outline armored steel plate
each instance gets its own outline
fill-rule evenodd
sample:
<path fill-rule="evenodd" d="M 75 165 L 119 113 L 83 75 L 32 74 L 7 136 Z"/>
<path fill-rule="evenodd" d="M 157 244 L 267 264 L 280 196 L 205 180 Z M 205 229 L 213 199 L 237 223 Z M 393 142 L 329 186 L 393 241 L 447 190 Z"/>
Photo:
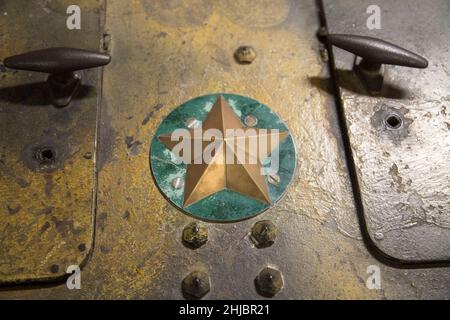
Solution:
<path fill-rule="evenodd" d="M 207 292 L 203 299 L 261 299 L 254 280 L 265 275 L 278 276 L 277 287 L 282 287 L 273 299 L 426 299 L 450 297 L 449 269 L 445 268 L 402 270 L 385 265 L 369 253 L 363 241 L 354 204 L 341 133 L 335 111 L 334 91 L 330 89 L 327 53 L 315 36 L 321 24 L 317 15 L 318 8 L 315 0 L 128 0 L 109 0 L 106 9 L 106 27 L 112 62 L 104 71 L 104 83 L 99 126 L 98 171 L 98 188 L 95 245 L 90 259 L 81 272 L 81 290 L 68 290 L 65 282 L 51 286 L 17 287 L 0 290 L 0 299 L 28 298 L 97 299 L 183 299 L 183 288 L 195 274 L 209 277 Z M 191 99 L 215 92 L 235 93 L 261 102 L 269 107 L 287 124 L 297 149 L 297 169 L 290 187 L 276 205 L 255 217 L 233 223 L 212 223 L 198 220 L 181 212 L 162 196 L 149 168 L 150 147 L 160 125 L 173 110 Z M 252 237 L 255 229 L 268 219 L 271 223 L 271 232 L 276 229 L 276 237 L 270 246 L 262 248 L 256 245 Z M 203 246 L 194 250 L 184 245 L 184 230 L 193 224 L 201 224 Z M 254 49 L 253 62 L 245 64 L 238 63 L 234 52 L 243 45 Z M 381 289 L 370 290 L 365 284 L 369 277 L 368 270 L 380 270 Z M 350 22 L 355 17 L 345 15 L 356 3 L 350 0 L 340 18 Z M 404 7 L 409 0 L 390 1 L 394 7 L 400 1 Z M 45 3 L 58 3 L 54 0 Z"/>
<path fill-rule="evenodd" d="M 351 1 L 325 1 L 329 33 L 343 33 L 363 35 L 381 38 L 418 53 L 429 59 L 428 69 L 413 69 L 385 65 L 383 91 L 377 96 L 369 96 L 352 70 L 355 56 L 338 48 L 334 50 L 342 101 L 364 209 L 363 215 L 369 239 L 389 260 L 406 265 L 439 265 L 450 261 L 450 121 L 449 70 L 450 58 L 448 47 L 450 24 L 450 6 L 447 0 L 419 1 Z M 367 20 L 375 11 L 367 11 L 370 6 L 380 8 L 381 29 L 368 30 Z"/>
<path fill-rule="evenodd" d="M 246 97 L 230 94 L 214 94 L 193 99 L 175 109 L 160 125 L 153 140 L 150 156 L 153 176 L 161 192 L 177 207 L 198 218 L 211 221 L 227 222 L 242 220 L 256 215 L 274 205 L 285 192 L 291 181 L 296 167 L 295 146 L 285 124 L 268 107 L 257 101 Z M 204 165 L 204 154 L 200 155 L 199 163 L 195 164 L 188 159 L 183 163 L 166 145 L 172 146 L 173 142 L 172 135 L 177 132 L 195 135 L 195 128 L 201 134 L 206 135 L 208 127 L 211 133 L 220 128 L 222 138 L 215 151 L 216 155 L 208 165 Z M 240 139 L 244 143 L 240 148 L 245 155 L 246 144 L 251 145 L 249 139 L 254 139 L 256 143 L 267 145 L 273 141 L 276 136 L 277 141 L 274 145 L 271 154 L 251 164 L 249 160 L 258 156 L 250 156 L 240 162 L 235 161 L 237 145 L 236 140 Z M 236 136 L 226 139 L 226 130 L 242 130 L 242 138 Z M 226 160 L 230 152 L 233 164 L 228 164 Z M 259 152 L 256 144 L 255 150 L 246 150 L 250 154 Z M 194 141 L 185 152 L 194 148 Z M 209 139 L 210 146 L 214 147 L 214 142 Z M 268 172 L 262 176 L 264 169 Z M 215 138 L 220 139 L 218 134 Z"/>
<path fill-rule="evenodd" d="M 96 143 L 97 105 L 100 91 L 99 70 L 95 69 L 81 72 L 82 86 L 70 105 L 64 108 L 56 108 L 49 102 L 47 74 L 11 70 L 0 73 L 0 275 L 0 283 L 13 283 L 54 279 L 63 277 L 69 265 L 83 265 L 92 247 L 93 239 L 93 215 L 95 207 L 95 172 L 94 167 Z M 67 10 L 72 1 L 0 1 L 0 37 L 2 45 L 0 49 L 0 59 L 32 50 L 63 46 L 99 50 L 102 33 L 101 17 L 103 2 L 90 0 L 76 1 L 85 13 L 82 17 L 81 30 L 68 30 L 66 26 Z"/>

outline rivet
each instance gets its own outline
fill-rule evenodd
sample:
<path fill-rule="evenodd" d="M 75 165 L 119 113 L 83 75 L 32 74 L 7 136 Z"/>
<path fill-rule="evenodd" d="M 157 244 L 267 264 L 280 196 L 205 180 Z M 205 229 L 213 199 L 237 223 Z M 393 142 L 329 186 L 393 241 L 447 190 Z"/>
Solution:
<path fill-rule="evenodd" d="M 237 49 L 235 53 L 235 57 L 238 62 L 242 64 L 248 64 L 252 63 L 255 59 L 256 57 L 256 53 L 254 49 L 250 46 L 242 46 Z"/>
<path fill-rule="evenodd" d="M 259 120 L 255 117 L 257 116 L 251 115 L 247 115 L 244 119 L 244 121 L 245 125 L 249 127 L 253 127 L 257 125 L 258 121 Z"/>
<path fill-rule="evenodd" d="M 197 119 L 193 118 L 189 118 L 186 122 L 186 126 L 190 129 L 192 129 L 199 128 L 201 124 L 201 122 Z"/>
<path fill-rule="evenodd" d="M 321 27 L 317 32 L 317 37 L 318 35 L 319 40 L 323 41 L 326 37 L 328 34 L 328 32 L 326 28 L 325 27 Z"/>
<path fill-rule="evenodd" d="M 273 185 L 278 186 L 280 182 L 281 179 L 279 175 L 277 174 L 273 174 L 268 176 L 268 182 Z"/>
<path fill-rule="evenodd" d="M 83 157 L 88 160 L 92 159 L 92 152 L 86 152 Z"/>
<path fill-rule="evenodd" d="M 178 190 L 183 188 L 184 184 L 183 179 L 179 177 L 172 179 L 172 183 L 171 183 L 173 188 Z"/>
<path fill-rule="evenodd" d="M 374 235 L 374 238 L 379 241 L 384 239 L 384 234 L 380 232 L 376 232 Z"/>

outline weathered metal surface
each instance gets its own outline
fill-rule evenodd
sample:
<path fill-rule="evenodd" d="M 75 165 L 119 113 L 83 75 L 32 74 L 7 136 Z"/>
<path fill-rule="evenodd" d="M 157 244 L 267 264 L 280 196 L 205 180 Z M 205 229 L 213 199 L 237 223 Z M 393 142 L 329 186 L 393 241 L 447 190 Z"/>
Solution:
<path fill-rule="evenodd" d="M 68 290 L 65 284 L 31 290 L 15 287 L 0 293 L 0 298 L 128 298 L 183 299 L 182 282 L 192 271 L 208 274 L 210 287 L 205 299 L 259 299 L 254 280 L 262 270 L 269 266 L 282 272 L 283 287 L 273 299 L 366 298 L 449 298 L 448 269 L 416 270 L 400 270 L 384 266 L 371 256 L 362 242 L 354 206 L 335 114 L 333 96 L 316 87 L 316 79 L 328 77 L 326 62 L 321 61 L 320 47 L 315 36 L 319 24 L 314 1 L 212 1 L 200 0 L 178 1 L 128 1 L 126 6 L 120 0 L 108 1 L 107 24 L 113 61 L 105 71 L 104 95 L 100 125 L 98 211 L 96 226 L 96 244 L 91 258 L 82 271 L 82 290 Z M 296 143 L 300 167 L 289 191 L 276 207 L 253 219 L 231 224 L 205 223 L 208 233 L 208 242 L 196 250 L 184 247 L 182 233 L 185 226 L 195 220 L 177 210 L 163 198 L 152 179 L 149 166 L 150 141 L 162 120 L 177 106 L 191 98 L 214 92 L 230 92 L 250 96 L 272 107 L 290 127 Z M 262 219 L 271 221 L 277 227 L 277 238 L 272 247 L 257 249 L 250 238 L 253 225 Z M 383 290 L 368 290 L 365 284 L 368 265 L 380 265 Z M 242 45 L 254 47 L 258 57 L 250 65 L 240 65 L 235 61 L 234 52 Z M 328 79 L 322 86 L 328 86 Z"/>
<path fill-rule="evenodd" d="M 241 1 L 242 11 L 229 11 L 232 2 L 195 1 L 189 4 L 199 9 L 195 16 L 187 15 L 188 9 L 176 11 L 165 10 L 177 2 L 131 1 L 125 9 L 120 1 L 110 1 L 108 5 L 107 24 L 111 34 L 113 62 L 105 72 L 104 103 L 103 115 L 108 115 L 101 138 L 103 142 L 102 152 L 109 154 L 99 174 L 99 221 L 101 225 L 95 241 L 102 248 L 88 266 L 97 277 L 89 277 L 87 287 L 98 287 L 98 297 L 182 298 L 180 281 L 192 271 L 204 269 L 211 276 L 211 289 L 207 298 L 258 298 L 253 281 L 261 269 L 272 264 L 283 272 L 286 286 L 275 298 L 325 297 L 330 296 L 343 297 L 376 296 L 355 276 L 350 257 L 355 257 L 364 246 L 360 241 L 348 238 L 347 233 L 358 238 L 358 227 L 355 219 L 347 178 L 330 119 L 333 99 L 312 86 L 307 78 L 326 72 L 326 65 L 322 64 L 317 53 L 318 47 L 315 36 L 318 25 L 314 2 L 278 1 L 276 6 L 269 5 L 264 13 L 264 2 L 253 9 L 254 2 Z M 209 242 L 194 252 L 184 247 L 180 239 L 183 228 L 192 219 L 177 210 L 164 199 L 153 182 L 148 166 L 149 138 L 154 136 L 161 121 L 175 108 L 191 98 L 214 92 L 229 92 L 249 96 L 271 107 L 288 124 L 296 143 L 301 165 L 290 190 L 277 206 L 261 215 L 261 219 L 270 219 L 278 226 L 279 239 L 270 249 L 254 249 L 248 237 L 254 223 L 253 219 L 233 224 L 208 224 Z M 250 65 L 236 64 L 233 53 L 241 44 L 250 45 L 258 51 L 258 58 Z M 274 17 L 262 27 L 250 26 L 247 21 L 263 20 Z M 339 248 L 345 252 L 337 259 L 335 238 L 339 238 Z M 124 196 L 126 201 L 118 202 L 110 200 Z M 364 274 L 367 260 L 359 266 Z M 117 90 L 127 82 L 127 90 Z M 127 137 L 132 137 L 132 143 L 125 143 Z M 125 212 L 130 212 L 128 220 L 123 217 Z"/>
<path fill-rule="evenodd" d="M 355 1 L 340 0 L 336 1 L 325 1 L 329 31 L 333 33 L 348 33 L 381 38 L 410 49 L 426 57 L 429 61 L 429 69 L 421 70 L 389 66 L 385 68 L 383 92 L 375 97 L 368 95 L 360 85 L 359 80 L 351 73 L 355 57 L 339 49 L 334 50 L 342 99 L 354 161 L 356 165 L 368 235 L 375 246 L 391 260 L 402 263 L 450 262 L 450 156 L 449 67 L 448 41 L 450 26 L 449 16 L 450 10 L 449 2 L 437 0 L 429 1 L 360 1 L 356 5 Z M 381 9 L 381 30 L 369 30 L 366 26 L 366 9 L 371 5 L 378 5 Z"/>
<path fill-rule="evenodd" d="M 95 142 L 98 94 L 100 90 L 97 69 L 82 72 L 83 85 L 79 94 L 68 108 L 57 109 L 52 106 L 47 95 L 46 75 L 24 71 L 0 72 L 0 283 L 13 283 L 55 279 L 63 277 L 69 264 L 83 265 L 92 247 L 93 233 L 94 192 L 95 188 L 94 167 Z M 77 3 L 87 12 L 83 15 L 82 31 L 69 31 L 66 27 L 66 10 L 71 1 L 24 1 L 1 1 L 0 6 L 0 59 L 16 54 L 33 50 L 59 46 L 75 46 L 98 51 L 102 34 L 101 18 L 103 1 L 84 0 Z"/>

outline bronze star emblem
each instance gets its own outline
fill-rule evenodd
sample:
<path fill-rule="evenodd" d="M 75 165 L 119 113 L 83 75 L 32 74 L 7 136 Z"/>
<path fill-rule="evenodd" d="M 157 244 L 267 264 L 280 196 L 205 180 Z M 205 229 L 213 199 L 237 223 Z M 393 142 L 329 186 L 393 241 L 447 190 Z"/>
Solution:
<path fill-rule="evenodd" d="M 187 167 L 184 190 L 184 199 L 183 208 L 191 205 L 198 201 L 225 189 L 234 191 L 267 204 L 271 203 L 266 176 L 261 174 L 262 162 L 258 152 L 253 152 L 249 154 L 246 147 L 246 159 L 256 157 L 255 161 L 240 161 L 236 154 L 236 142 L 240 139 L 244 139 L 247 146 L 251 137 L 265 140 L 268 155 L 290 134 L 286 131 L 273 133 L 254 128 L 249 128 L 243 125 L 240 120 L 224 98 L 220 95 L 202 125 L 203 132 L 209 129 L 216 129 L 223 133 L 219 143 L 223 144 L 222 151 L 212 155 L 212 161 L 206 163 L 195 161 L 193 157 Z M 180 141 L 172 141 L 170 133 L 157 138 L 171 151 Z M 237 134 L 230 138 L 226 136 L 226 129 L 238 130 L 243 134 Z M 199 139 L 194 136 L 194 129 L 189 129 L 191 145 L 194 145 L 194 139 Z M 202 140 L 202 152 L 212 142 Z M 235 161 L 231 163 L 225 160 L 230 158 L 230 152 Z M 278 139 L 278 144 L 271 142 L 275 135 Z M 253 136 L 248 130 L 252 130 Z"/>

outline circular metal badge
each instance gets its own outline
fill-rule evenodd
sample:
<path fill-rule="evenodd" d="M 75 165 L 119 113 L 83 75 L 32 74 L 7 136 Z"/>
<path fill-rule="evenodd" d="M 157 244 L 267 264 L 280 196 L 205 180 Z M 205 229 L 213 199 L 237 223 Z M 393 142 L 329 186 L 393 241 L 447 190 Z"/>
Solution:
<path fill-rule="evenodd" d="M 233 94 L 213 94 L 193 99 L 181 105 L 171 112 L 161 124 L 154 136 L 150 150 L 150 165 L 156 184 L 163 195 L 175 206 L 185 212 L 199 219 L 216 222 L 231 222 L 250 218 L 272 207 L 283 195 L 291 182 L 296 166 L 296 152 L 294 143 L 288 128 L 278 116 L 265 105 L 251 98 Z"/>

